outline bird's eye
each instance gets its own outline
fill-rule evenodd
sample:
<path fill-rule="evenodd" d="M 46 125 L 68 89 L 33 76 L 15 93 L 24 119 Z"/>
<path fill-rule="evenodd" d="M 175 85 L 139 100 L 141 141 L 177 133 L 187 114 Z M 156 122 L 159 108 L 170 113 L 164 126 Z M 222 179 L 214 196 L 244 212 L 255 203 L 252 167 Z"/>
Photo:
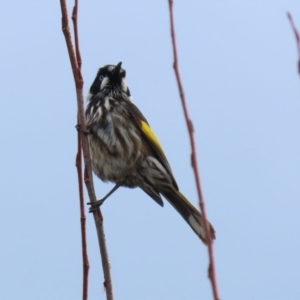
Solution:
<path fill-rule="evenodd" d="M 100 82 L 101 81 L 106 77 L 108 76 L 105 74 L 104 75 L 100 75 L 99 78 Z"/>

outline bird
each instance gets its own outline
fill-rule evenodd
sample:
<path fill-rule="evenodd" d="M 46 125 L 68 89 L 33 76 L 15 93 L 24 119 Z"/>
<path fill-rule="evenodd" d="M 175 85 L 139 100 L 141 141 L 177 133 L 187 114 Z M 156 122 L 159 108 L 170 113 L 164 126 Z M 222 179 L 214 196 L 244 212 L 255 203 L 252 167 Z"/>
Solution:
<path fill-rule="evenodd" d="M 188 224 L 204 244 L 207 244 L 208 240 L 202 215 L 186 198 L 179 189 L 168 161 L 160 143 L 143 114 L 133 102 L 126 80 L 126 72 L 122 67 L 122 61 L 115 65 L 106 65 L 100 68 L 89 90 L 85 112 L 86 118 L 86 131 L 91 159 L 92 169 L 96 176 L 104 182 L 111 182 L 115 184 L 112 190 L 100 200 L 90 203 L 90 212 L 94 211 L 113 193 L 120 187 L 134 188 L 139 187 L 159 205 L 164 206 L 162 196 L 169 202 Z M 215 229 L 208 221 L 208 227 L 211 239 L 215 239 Z"/>

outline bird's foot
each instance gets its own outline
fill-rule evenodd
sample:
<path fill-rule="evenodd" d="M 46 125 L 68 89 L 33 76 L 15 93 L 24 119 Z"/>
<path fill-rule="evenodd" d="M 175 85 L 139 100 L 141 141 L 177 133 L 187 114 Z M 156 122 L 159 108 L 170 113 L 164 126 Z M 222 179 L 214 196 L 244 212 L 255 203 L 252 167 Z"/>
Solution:
<path fill-rule="evenodd" d="M 120 183 L 119 183 L 115 185 L 111 191 L 107 194 L 106 195 L 106 196 L 101 199 L 94 202 L 90 202 L 86 204 L 91 205 L 90 210 L 89 208 L 89 212 L 93 212 L 97 210 L 111 194 L 112 194 L 121 186 L 123 185 Z"/>
<path fill-rule="evenodd" d="M 90 134 L 92 133 L 88 130 L 83 130 L 81 129 L 81 125 L 79 124 L 78 123 L 75 127 L 78 132 L 81 132 L 85 134 Z"/>
<path fill-rule="evenodd" d="M 101 199 L 99 200 L 95 201 L 97 202 L 89 202 L 86 204 L 90 205 L 89 211 L 90 213 L 94 212 L 102 205 L 105 200 L 106 199 Z"/>

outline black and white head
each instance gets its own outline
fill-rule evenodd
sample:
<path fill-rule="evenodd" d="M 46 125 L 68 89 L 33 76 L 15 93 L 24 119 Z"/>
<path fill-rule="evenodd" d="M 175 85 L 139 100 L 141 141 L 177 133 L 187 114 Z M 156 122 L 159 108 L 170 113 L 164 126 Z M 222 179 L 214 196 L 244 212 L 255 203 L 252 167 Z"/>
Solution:
<path fill-rule="evenodd" d="M 122 67 L 121 69 L 122 62 L 120 62 L 116 65 L 106 65 L 99 69 L 95 79 L 91 86 L 87 98 L 88 102 L 93 96 L 98 94 L 99 97 L 113 97 L 116 95 L 122 95 L 132 101 L 131 95 L 125 79 L 126 72 Z"/>

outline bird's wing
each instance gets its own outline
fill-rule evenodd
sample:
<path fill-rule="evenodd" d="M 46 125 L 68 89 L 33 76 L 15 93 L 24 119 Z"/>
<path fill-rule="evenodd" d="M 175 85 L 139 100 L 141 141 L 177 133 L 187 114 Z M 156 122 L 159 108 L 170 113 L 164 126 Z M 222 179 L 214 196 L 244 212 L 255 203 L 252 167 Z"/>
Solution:
<path fill-rule="evenodd" d="M 173 183 L 175 188 L 178 190 L 178 186 L 173 175 L 171 168 L 162 148 L 161 145 L 156 136 L 150 127 L 147 121 L 143 115 L 140 111 L 133 103 L 126 101 L 128 106 L 130 106 L 128 111 L 130 115 L 130 119 L 133 120 L 137 127 L 139 129 L 153 151 L 156 159 L 160 162 L 170 175 L 172 178 Z"/>

